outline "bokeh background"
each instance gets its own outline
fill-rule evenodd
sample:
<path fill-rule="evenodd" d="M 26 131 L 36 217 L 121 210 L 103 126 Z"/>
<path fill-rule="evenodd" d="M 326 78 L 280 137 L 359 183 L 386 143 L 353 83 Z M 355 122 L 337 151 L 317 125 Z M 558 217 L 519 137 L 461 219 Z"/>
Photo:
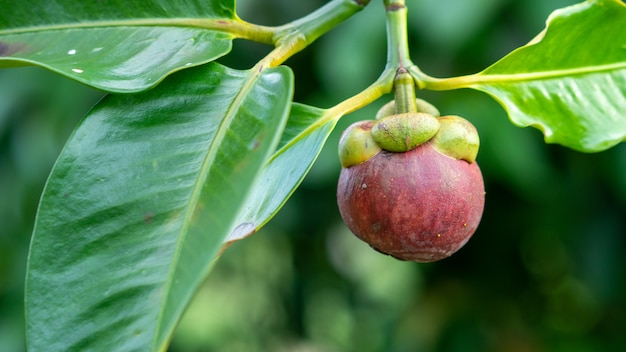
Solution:
<path fill-rule="evenodd" d="M 335 150 L 341 130 L 353 121 L 371 118 L 387 98 L 342 119 L 306 180 L 280 213 L 260 232 L 231 246 L 223 255 L 188 310 L 174 338 L 170 351 L 417 351 L 560 351 L 569 352 L 626 351 L 626 144 L 598 154 L 584 154 L 544 143 L 539 131 L 513 127 L 501 106 L 480 92 L 462 91 L 417 93 L 438 106 L 442 113 L 463 115 L 478 127 L 482 144 L 478 160 L 485 178 L 487 193 L 485 213 L 477 233 L 462 250 L 449 259 L 429 264 L 403 262 L 381 255 L 356 239 L 341 222 L 335 200 L 336 182 L 340 169 Z M 35 67 L 0 71 L 0 352 L 24 351 L 23 286 L 28 247 L 38 200 L 47 176 L 63 144 L 80 119 L 104 94 Z M 412 58 L 427 74 L 444 77 L 476 73 L 540 33 L 551 10 L 576 3 L 568 0 L 408 0 Z M 382 72 L 386 57 L 383 4 L 375 0 L 364 10 L 288 61 L 296 76 L 296 101 L 327 108 L 367 87 Z M 304 15 L 325 3 L 321 0 L 239 0 L 240 17 L 259 24 L 278 25 Z M 236 68 L 248 68 L 269 51 L 267 46 L 237 41 L 232 53 L 219 61 Z"/>

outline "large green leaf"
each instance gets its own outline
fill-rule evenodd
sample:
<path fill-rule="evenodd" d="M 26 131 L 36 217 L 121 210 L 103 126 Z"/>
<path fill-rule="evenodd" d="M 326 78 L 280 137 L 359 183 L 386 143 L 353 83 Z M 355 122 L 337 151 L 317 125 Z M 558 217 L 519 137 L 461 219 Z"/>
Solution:
<path fill-rule="evenodd" d="M 175 326 L 195 290 L 206 276 L 224 241 L 236 225 L 235 221 L 263 167 L 277 146 L 287 119 L 292 92 L 293 78 L 290 70 L 284 67 L 264 70 L 237 71 L 214 64 L 184 71 L 167 79 L 155 89 L 138 95 L 108 96 L 91 111 L 75 132 L 61 154 L 49 178 L 41 200 L 30 250 L 26 287 L 27 342 L 31 351 L 97 351 L 164 350 Z"/>
<path fill-rule="evenodd" d="M 543 131 L 547 142 L 558 143 L 581 151 L 592 152 L 604 150 L 626 139 L 626 4 L 617 0 L 589 0 L 583 3 L 556 11 L 550 17 L 545 32 L 533 42 L 513 52 L 478 75 L 468 77 L 466 86 L 487 92 L 498 100 L 508 111 L 510 117 L 515 124 L 522 126 L 533 126 Z"/>
<path fill-rule="evenodd" d="M 324 110 L 299 104 L 294 104 L 278 149 L 264 168 L 259 182 L 251 193 L 243 212 L 238 217 L 234 230 L 226 240 L 230 242 L 238 240 L 255 232 L 274 216 L 300 184 L 318 156 L 326 141 L 336 124 L 338 116 L 334 116 L 330 110 Z"/>
<path fill-rule="evenodd" d="M 97 88 L 119 92 L 138 91 L 157 85 L 166 75 L 183 68 L 206 63 L 229 52 L 233 35 L 223 31 L 208 29 L 226 21 L 240 23 L 236 17 L 234 0 L 183 0 L 179 1 L 157 0 L 124 0 L 102 1 L 62 0 L 15 1 L 0 0 L 0 68 L 27 65 L 38 65 Z"/>

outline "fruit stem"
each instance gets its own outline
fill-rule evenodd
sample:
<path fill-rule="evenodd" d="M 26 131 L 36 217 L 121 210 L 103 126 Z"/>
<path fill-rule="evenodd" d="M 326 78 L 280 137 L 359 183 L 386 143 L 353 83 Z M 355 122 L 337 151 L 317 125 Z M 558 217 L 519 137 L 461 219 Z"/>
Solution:
<path fill-rule="evenodd" d="M 396 74 L 394 81 L 395 114 L 398 114 L 412 112 L 417 112 L 415 89 L 415 83 L 413 78 L 409 72 L 405 67 L 399 67 Z"/>
<path fill-rule="evenodd" d="M 386 14 L 387 48 L 387 68 L 397 69 L 401 67 L 409 67 L 413 65 L 410 59 L 408 42 L 407 25 L 407 10 L 404 0 L 384 0 Z"/>
<path fill-rule="evenodd" d="M 407 8 L 405 4 L 405 0 L 384 0 L 386 14 L 387 46 L 387 67 L 396 70 L 400 68 L 404 68 L 409 71 L 414 80 L 414 84 L 419 89 L 430 89 L 439 90 L 456 89 L 457 80 L 442 80 L 427 75 L 422 72 L 419 67 L 412 62 L 410 58 L 408 41 Z"/>
<path fill-rule="evenodd" d="M 414 68 L 418 71 L 420 70 L 411 62 L 408 41 L 407 18 L 407 8 L 405 4 L 405 0 L 384 0 L 386 14 L 387 46 L 387 69 L 392 69 L 396 71 L 396 75 L 394 79 L 395 114 L 417 111 L 415 100 L 415 88 L 416 82 L 409 71 L 410 68 Z"/>

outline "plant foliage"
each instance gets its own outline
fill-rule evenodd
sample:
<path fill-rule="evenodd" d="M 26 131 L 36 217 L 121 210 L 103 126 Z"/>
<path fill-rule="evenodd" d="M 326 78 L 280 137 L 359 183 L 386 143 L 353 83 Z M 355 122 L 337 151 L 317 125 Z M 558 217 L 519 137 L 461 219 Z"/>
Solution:
<path fill-rule="evenodd" d="M 391 45 L 388 66 L 376 82 L 351 98 L 327 109 L 293 103 L 294 80 L 290 69 L 280 64 L 329 30 L 367 5 L 367 0 L 336 0 L 309 16 L 280 27 L 257 26 L 237 18 L 234 0 L 136 1 L 91 1 L 66 0 L 25 2 L 0 1 L 0 68 L 36 65 L 110 93 L 89 112 L 68 141 L 50 175 L 41 199 L 31 244 L 26 283 L 27 342 L 31 351 L 114 350 L 165 350 L 184 309 L 226 244 L 256 232 L 278 212 L 309 171 L 340 117 L 365 106 L 392 90 L 392 77 L 399 62 L 411 62 L 394 52 L 401 44 L 404 1 L 386 0 Z M 467 76 L 438 79 L 423 74 L 417 66 L 409 66 L 419 88 L 438 90 L 469 88 L 483 91 L 502 103 L 515 125 L 539 127 L 548 141 L 589 153 L 606 149 L 626 139 L 626 6 L 619 0 L 591 0 L 557 11 L 549 18 L 546 30 L 530 43 L 514 51 L 480 73 Z M 236 37 L 272 45 L 276 48 L 249 70 L 236 70 L 211 62 L 229 52 Z"/>

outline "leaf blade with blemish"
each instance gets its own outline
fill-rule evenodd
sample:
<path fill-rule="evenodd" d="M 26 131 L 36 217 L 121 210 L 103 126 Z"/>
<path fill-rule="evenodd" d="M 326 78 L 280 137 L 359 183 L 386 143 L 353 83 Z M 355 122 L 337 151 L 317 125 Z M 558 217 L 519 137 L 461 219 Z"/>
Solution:
<path fill-rule="evenodd" d="M 219 255 L 225 239 L 235 226 L 235 220 L 263 166 L 277 146 L 288 115 L 293 86 L 292 72 L 285 67 L 260 70 L 237 71 L 213 63 L 173 75 L 153 90 L 135 95 L 106 96 L 85 118 L 68 142 L 55 165 L 41 199 L 30 249 L 26 286 L 27 342 L 30 350 L 68 351 L 73 350 L 164 350 L 185 307 Z"/>
<path fill-rule="evenodd" d="M 225 23 L 233 25 L 241 23 L 235 14 L 234 0 L 201 1 L 197 0 L 173 1 L 152 0 L 108 1 L 82 1 L 74 0 L 9 2 L 0 0 L 0 68 L 30 65 L 37 65 L 99 89 L 116 92 L 135 92 L 153 87 L 166 76 L 176 71 L 209 62 L 229 52 L 234 35 L 229 33 L 227 26 L 218 26 Z"/>
<path fill-rule="evenodd" d="M 238 225 L 225 241 L 230 242 L 237 241 L 253 233 L 263 226 L 278 212 L 302 181 L 317 158 L 334 127 L 339 116 L 332 114 L 330 110 L 325 110 L 300 104 L 293 104 L 288 122 L 284 132 L 278 149 L 264 167 L 258 183 L 253 189 L 245 207 L 236 220 Z"/>

